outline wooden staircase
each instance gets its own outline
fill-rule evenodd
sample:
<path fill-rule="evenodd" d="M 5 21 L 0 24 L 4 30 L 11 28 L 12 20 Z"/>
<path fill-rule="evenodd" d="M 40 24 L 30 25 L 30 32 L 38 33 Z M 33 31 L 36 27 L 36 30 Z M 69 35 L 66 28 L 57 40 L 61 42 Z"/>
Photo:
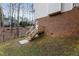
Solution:
<path fill-rule="evenodd" d="M 31 40 L 38 32 L 38 30 L 33 26 L 28 30 L 30 31 L 26 32 L 26 37 L 29 39 L 27 40 Z"/>
<path fill-rule="evenodd" d="M 31 27 L 26 33 L 26 38 L 18 42 L 21 44 L 23 44 L 27 43 L 35 37 L 38 32 L 38 27 L 37 22 L 35 26 L 31 26 Z"/>

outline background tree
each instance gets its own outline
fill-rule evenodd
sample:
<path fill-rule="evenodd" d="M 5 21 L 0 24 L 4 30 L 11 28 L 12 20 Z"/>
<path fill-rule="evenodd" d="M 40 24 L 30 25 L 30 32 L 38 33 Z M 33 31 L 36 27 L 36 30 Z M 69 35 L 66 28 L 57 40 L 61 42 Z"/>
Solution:
<path fill-rule="evenodd" d="M 19 36 L 19 25 L 20 13 L 20 3 L 18 3 L 17 8 L 17 32 L 16 30 L 17 34 L 16 32 L 18 38 Z"/>
<path fill-rule="evenodd" d="M 1 5 L 0 8 L 0 26 L 2 27 L 3 26 L 2 15 L 3 13 Z"/>

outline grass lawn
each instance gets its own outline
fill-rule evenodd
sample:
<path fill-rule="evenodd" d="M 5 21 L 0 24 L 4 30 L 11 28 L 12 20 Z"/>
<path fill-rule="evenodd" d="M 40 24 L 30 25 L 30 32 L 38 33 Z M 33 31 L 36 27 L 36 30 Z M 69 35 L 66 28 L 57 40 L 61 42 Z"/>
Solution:
<path fill-rule="evenodd" d="M 7 55 L 11 56 L 9 55 L 13 56 L 17 56 L 22 55 L 22 56 L 29 55 L 33 56 L 36 55 L 37 56 L 38 55 L 42 56 L 41 55 L 43 56 L 44 55 L 48 56 L 47 55 L 53 56 L 51 55 L 79 55 L 79 36 L 70 36 L 58 37 L 54 37 L 42 36 L 44 37 L 37 38 L 29 43 L 23 46 L 20 45 L 16 42 L 19 41 L 21 39 L 23 38 L 21 38 L 12 40 L 8 40 L 10 41 L 0 43 L 0 55 L 2 55 L 9 56 Z"/>

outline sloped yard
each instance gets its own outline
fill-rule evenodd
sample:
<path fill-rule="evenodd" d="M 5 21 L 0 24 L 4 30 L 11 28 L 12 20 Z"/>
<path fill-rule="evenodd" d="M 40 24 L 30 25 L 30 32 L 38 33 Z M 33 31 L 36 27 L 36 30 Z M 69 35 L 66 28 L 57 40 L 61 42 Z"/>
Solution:
<path fill-rule="evenodd" d="M 10 40 L 6 42 L 0 43 L 0 55 L 4 55 L 8 56 L 6 55 L 17 56 L 15 55 L 19 56 L 20 55 L 24 56 L 27 55 L 25 56 L 30 55 L 37 55 L 35 56 L 39 55 L 43 55 L 41 56 L 46 55 L 79 55 L 79 36 L 68 36 L 58 37 L 54 37 L 42 36 L 44 37 L 37 38 L 31 42 L 23 46 L 19 45 L 17 42 L 21 39 L 23 38 L 21 38 L 12 40 Z"/>

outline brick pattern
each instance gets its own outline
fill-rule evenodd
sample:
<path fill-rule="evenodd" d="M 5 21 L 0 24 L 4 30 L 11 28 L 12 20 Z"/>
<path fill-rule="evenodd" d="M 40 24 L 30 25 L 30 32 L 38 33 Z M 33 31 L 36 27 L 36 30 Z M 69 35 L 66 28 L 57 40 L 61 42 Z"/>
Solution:
<path fill-rule="evenodd" d="M 48 35 L 55 36 L 70 35 L 78 35 L 79 33 L 79 9 L 75 9 L 77 8 L 74 9 L 70 11 L 68 11 L 64 13 L 50 17 L 50 16 L 45 17 L 38 19 L 39 32 L 40 31 L 46 31 L 44 32 Z"/>

